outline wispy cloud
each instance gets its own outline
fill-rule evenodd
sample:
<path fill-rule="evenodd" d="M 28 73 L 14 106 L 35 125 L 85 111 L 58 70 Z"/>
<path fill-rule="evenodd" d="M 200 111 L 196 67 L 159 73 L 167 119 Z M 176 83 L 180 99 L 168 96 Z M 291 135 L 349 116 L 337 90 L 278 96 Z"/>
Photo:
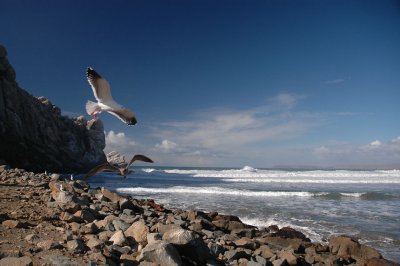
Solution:
<path fill-rule="evenodd" d="M 400 136 L 392 140 L 385 142 L 377 139 L 370 142 L 371 143 L 356 145 L 357 144 L 347 143 L 322 145 L 314 148 L 313 153 L 317 159 L 333 163 L 333 162 L 345 164 L 362 164 L 366 165 L 371 164 L 396 164 L 400 165 Z"/>
<path fill-rule="evenodd" d="M 242 110 L 220 109 L 215 109 L 207 110 L 197 114 L 189 120 L 164 123 L 153 132 L 153 135 L 162 140 L 154 146 L 154 150 L 165 153 L 211 158 L 215 160 L 222 157 L 231 157 L 237 155 L 239 151 L 243 152 L 248 150 L 248 146 L 257 147 L 261 149 L 267 144 L 299 137 L 321 123 L 320 117 L 318 115 L 305 112 L 300 112 L 292 111 L 300 97 L 292 94 L 279 94 L 268 101 L 266 105 Z"/>
<path fill-rule="evenodd" d="M 347 80 L 343 78 L 336 78 L 338 79 L 329 80 L 322 82 L 323 84 L 330 85 L 343 83 Z"/>

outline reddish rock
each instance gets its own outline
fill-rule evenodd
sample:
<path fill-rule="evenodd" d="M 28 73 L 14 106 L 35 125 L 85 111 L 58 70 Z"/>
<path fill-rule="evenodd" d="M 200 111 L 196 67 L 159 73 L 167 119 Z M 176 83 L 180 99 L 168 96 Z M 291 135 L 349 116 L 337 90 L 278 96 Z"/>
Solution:
<path fill-rule="evenodd" d="M 23 227 L 23 224 L 17 220 L 6 220 L 2 222 L 2 225 L 5 227 L 10 228 L 8 229 L 15 228 L 19 228 Z"/>

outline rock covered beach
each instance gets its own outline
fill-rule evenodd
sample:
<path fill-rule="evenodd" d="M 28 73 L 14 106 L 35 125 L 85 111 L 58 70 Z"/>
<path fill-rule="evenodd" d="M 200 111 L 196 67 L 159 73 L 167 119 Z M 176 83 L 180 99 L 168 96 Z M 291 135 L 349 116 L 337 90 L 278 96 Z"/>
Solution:
<path fill-rule="evenodd" d="M 302 233 L 290 228 L 280 228 L 273 226 L 266 228 L 257 228 L 243 223 L 235 216 L 192 210 L 169 210 L 151 200 L 136 199 L 117 194 L 104 188 L 91 188 L 84 180 L 70 180 L 69 176 L 37 174 L 20 169 L 13 169 L 3 164 L 0 168 L 0 265 L 197 265 L 349 265 L 400 265 L 382 258 L 378 251 L 346 236 L 333 236 L 327 244 L 313 243 Z"/>

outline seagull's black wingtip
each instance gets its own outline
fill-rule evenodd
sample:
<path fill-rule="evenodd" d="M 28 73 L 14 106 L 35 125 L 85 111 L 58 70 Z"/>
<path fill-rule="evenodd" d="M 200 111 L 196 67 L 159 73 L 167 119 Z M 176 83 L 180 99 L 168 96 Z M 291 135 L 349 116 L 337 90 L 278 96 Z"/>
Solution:
<path fill-rule="evenodd" d="M 91 67 L 87 67 L 87 72 L 86 70 L 87 76 L 88 77 L 92 77 L 101 78 L 101 76 Z"/>
<path fill-rule="evenodd" d="M 129 121 L 127 121 L 127 124 L 131 126 L 136 125 L 137 124 L 137 120 L 134 118 L 133 118 Z"/>

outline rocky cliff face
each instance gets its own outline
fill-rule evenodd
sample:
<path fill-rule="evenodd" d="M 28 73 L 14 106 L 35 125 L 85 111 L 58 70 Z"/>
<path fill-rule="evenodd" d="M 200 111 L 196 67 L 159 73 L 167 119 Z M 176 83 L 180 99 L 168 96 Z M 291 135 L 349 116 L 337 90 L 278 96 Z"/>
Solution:
<path fill-rule="evenodd" d="M 35 98 L 17 85 L 15 69 L 8 63 L 6 49 L 0 45 L 0 157 L 13 167 L 22 168 L 33 171 L 81 172 L 106 161 L 106 157 L 103 150 L 105 146 L 105 139 L 102 121 L 88 121 L 83 117 L 72 119 L 61 115 L 61 110 L 44 97 Z"/>

